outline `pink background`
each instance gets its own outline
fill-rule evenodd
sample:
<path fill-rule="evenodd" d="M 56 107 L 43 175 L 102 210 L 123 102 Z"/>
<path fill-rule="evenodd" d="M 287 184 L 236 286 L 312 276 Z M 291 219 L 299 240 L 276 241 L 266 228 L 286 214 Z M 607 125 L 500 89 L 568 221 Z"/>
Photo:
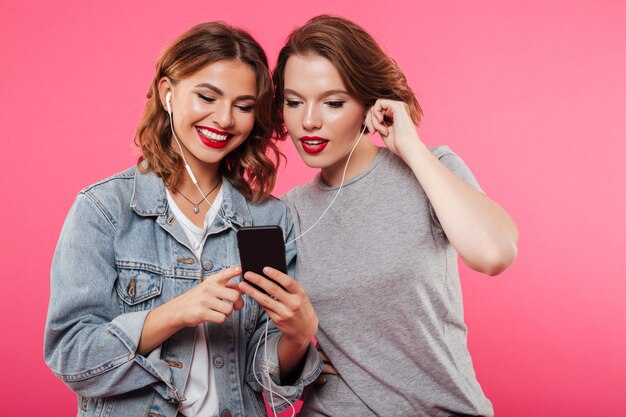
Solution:
<path fill-rule="evenodd" d="M 622 162 L 626 142 L 626 1 L 480 1 L 407 2 L 321 1 L 306 6 L 283 0 L 261 4 L 257 1 L 190 1 L 180 5 L 171 1 L 116 2 L 61 1 L 36 3 L 3 0 L 0 9 L 1 64 L 0 81 L 1 171 L 0 262 L 2 266 L 0 359 L 2 357 L 0 415 L 74 415 L 76 398 L 43 364 L 42 339 L 49 294 L 49 266 L 60 228 L 77 192 L 84 186 L 133 165 L 136 156 L 130 146 L 159 51 L 177 35 L 199 21 L 221 19 L 250 30 L 266 48 L 272 62 L 288 31 L 316 14 L 328 12 L 349 17 L 367 28 L 404 70 L 426 113 L 420 134 L 428 145 L 447 144 L 465 159 L 489 195 L 504 206 L 517 221 L 521 234 L 518 261 L 501 276 L 492 278 L 461 268 L 470 346 L 479 380 L 499 416 L 581 416 L 626 413 L 626 237 L 626 177 Z M 275 191 L 278 195 L 311 177 L 287 142 L 283 147 L 290 160 Z"/>

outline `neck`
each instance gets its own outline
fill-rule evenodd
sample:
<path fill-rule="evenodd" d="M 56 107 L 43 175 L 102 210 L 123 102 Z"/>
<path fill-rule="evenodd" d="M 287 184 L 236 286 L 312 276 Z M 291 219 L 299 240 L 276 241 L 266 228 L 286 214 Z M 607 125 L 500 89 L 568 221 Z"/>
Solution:
<path fill-rule="evenodd" d="M 354 150 L 348 165 L 344 182 L 351 179 L 365 171 L 370 165 L 378 153 L 378 147 L 371 143 L 367 137 L 364 137 Z M 331 187 L 335 187 L 340 185 L 345 167 L 350 153 L 348 152 L 343 157 L 330 166 L 322 168 L 321 173 L 323 179 L 326 184 Z"/>
<path fill-rule="evenodd" d="M 221 179 L 221 174 L 219 171 L 219 166 L 206 164 L 196 164 L 202 166 L 194 166 L 190 164 L 193 173 L 203 194 L 206 195 L 212 190 L 218 190 L 215 187 Z M 185 168 L 183 171 L 175 187 L 186 195 L 201 198 L 202 196 L 192 181 Z"/>

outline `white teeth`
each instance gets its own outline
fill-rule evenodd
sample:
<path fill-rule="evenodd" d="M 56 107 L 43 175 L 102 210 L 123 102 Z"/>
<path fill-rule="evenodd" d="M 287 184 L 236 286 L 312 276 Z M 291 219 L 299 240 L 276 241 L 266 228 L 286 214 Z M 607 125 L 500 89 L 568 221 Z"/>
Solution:
<path fill-rule="evenodd" d="M 320 145 L 326 142 L 327 141 L 302 141 L 306 144 L 310 146 L 315 146 Z"/>
<path fill-rule="evenodd" d="M 218 141 L 224 141 L 228 138 L 228 134 L 220 135 L 203 128 L 198 128 L 199 132 L 204 136 L 210 138 L 211 140 Z"/>

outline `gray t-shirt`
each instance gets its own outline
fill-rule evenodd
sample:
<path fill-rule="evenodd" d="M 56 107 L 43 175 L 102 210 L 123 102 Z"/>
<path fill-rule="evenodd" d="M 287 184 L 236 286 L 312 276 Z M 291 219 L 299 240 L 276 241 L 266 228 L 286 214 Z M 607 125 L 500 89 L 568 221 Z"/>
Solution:
<path fill-rule="evenodd" d="M 345 184 L 334 204 L 317 226 L 296 242 L 298 254 L 296 274 L 311 300 L 319 318 L 318 342 L 339 372 L 341 377 L 329 376 L 327 384 L 312 390 L 304 404 L 301 416 L 447 416 L 452 413 L 493 416 L 493 409 L 477 381 L 466 343 L 467 328 L 464 322 L 462 296 L 457 267 L 457 254 L 447 239 L 424 191 L 411 170 L 401 159 L 385 148 L 381 148 L 368 169 Z M 337 188 L 328 187 L 318 174 L 315 180 L 290 191 L 282 197 L 291 209 L 298 236 L 317 220 L 337 192 Z M 438 147 L 431 150 L 453 173 L 480 191 L 479 185 L 463 161 L 447 147 Z"/>

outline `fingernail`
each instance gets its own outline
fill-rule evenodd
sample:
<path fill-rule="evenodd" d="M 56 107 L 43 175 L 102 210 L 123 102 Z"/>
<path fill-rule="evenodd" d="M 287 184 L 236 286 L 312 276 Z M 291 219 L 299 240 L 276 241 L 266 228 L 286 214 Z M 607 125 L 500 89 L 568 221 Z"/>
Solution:
<path fill-rule="evenodd" d="M 273 271 L 274 270 L 270 267 L 266 267 L 268 266 L 264 267 L 263 272 L 266 274 L 271 274 Z"/>
<path fill-rule="evenodd" d="M 241 271 L 241 266 L 235 266 L 234 268 L 234 272 L 240 273 Z"/>
<path fill-rule="evenodd" d="M 241 283 L 239 284 L 241 289 L 245 291 L 249 290 L 250 288 L 251 287 L 247 284 L 245 283 Z"/>
<path fill-rule="evenodd" d="M 247 273 L 244 275 L 246 279 L 250 281 L 257 282 L 259 280 L 258 276 L 255 275 L 251 273 Z"/>

